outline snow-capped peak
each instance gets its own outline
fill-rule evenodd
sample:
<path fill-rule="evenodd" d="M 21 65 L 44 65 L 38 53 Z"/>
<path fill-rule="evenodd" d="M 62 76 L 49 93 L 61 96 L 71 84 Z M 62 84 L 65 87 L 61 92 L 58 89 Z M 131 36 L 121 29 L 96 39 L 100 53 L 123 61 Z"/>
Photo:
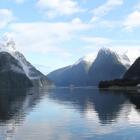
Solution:
<path fill-rule="evenodd" d="M 0 51 L 3 51 L 11 53 L 11 52 L 15 52 L 16 50 L 15 46 L 15 42 L 13 38 L 10 34 L 5 34 L 0 40 Z"/>
<path fill-rule="evenodd" d="M 111 49 L 107 48 L 102 48 L 101 50 L 100 48 L 98 55 L 114 55 L 121 64 L 122 64 L 127 68 L 129 68 L 131 63 L 129 58 L 128 57 L 125 53 L 120 53 L 119 51 L 119 53 Z"/>
<path fill-rule="evenodd" d="M 101 52 L 108 53 L 112 51 L 111 49 L 103 47 L 104 48 L 102 48 L 98 51 Z"/>
<path fill-rule="evenodd" d="M 72 67 L 80 64 L 84 64 L 85 67 L 87 71 L 88 72 L 93 63 L 95 59 L 97 54 L 89 54 L 81 58 L 75 63 L 72 65 Z"/>
<path fill-rule="evenodd" d="M 98 52 L 98 56 L 109 55 L 116 55 L 116 52 L 109 48 L 101 48 Z"/>
<path fill-rule="evenodd" d="M 23 55 L 23 54 L 18 51 L 15 47 L 15 42 L 12 36 L 13 35 L 11 35 L 7 33 L 0 39 L 0 52 L 7 52 L 13 56 L 16 60 L 18 60 L 26 75 L 29 79 L 38 79 L 43 76 L 45 76 L 40 72 L 33 66 L 29 63 Z"/>
<path fill-rule="evenodd" d="M 76 65 L 80 63 L 84 62 L 90 65 L 92 65 L 92 64 L 95 60 L 97 56 L 98 54 L 98 56 L 101 55 L 101 56 L 104 55 L 115 53 L 113 51 L 107 48 L 102 48 L 97 52 L 88 54 L 81 58 L 75 63 L 73 64 Z"/>
<path fill-rule="evenodd" d="M 90 67 L 94 62 L 97 56 L 99 57 L 110 56 L 114 56 L 116 59 L 118 61 L 122 64 L 127 68 L 129 68 L 131 62 L 130 61 L 127 55 L 123 53 L 115 53 L 117 52 L 109 48 L 101 48 L 98 52 L 92 53 L 85 56 L 81 58 L 75 63 L 73 64 L 76 65 L 77 65 L 81 63 L 86 63 L 88 65 L 89 69 Z"/>
<path fill-rule="evenodd" d="M 89 54 L 79 59 L 74 65 L 76 65 L 82 62 L 83 62 L 91 64 L 93 63 L 96 57 L 96 54 Z"/>
<path fill-rule="evenodd" d="M 89 54 L 84 57 L 83 58 L 84 61 L 91 63 L 93 63 L 95 59 L 97 54 Z"/>

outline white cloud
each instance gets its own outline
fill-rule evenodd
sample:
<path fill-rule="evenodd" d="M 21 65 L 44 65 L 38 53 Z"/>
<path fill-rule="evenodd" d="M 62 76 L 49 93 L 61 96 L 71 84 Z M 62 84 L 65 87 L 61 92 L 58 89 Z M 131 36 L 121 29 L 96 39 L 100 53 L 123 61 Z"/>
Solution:
<path fill-rule="evenodd" d="M 77 13 L 81 11 L 81 9 L 78 4 L 79 3 L 74 0 L 38 0 L 37 5 L 39 7 L 43 10 L 44 10 L 47 16 L 52 18 L 57 16 L 58 15 L 71 15 Z"/>
<path fill-rule="evenodd" d="M 140 27 L 140 11 L 137 10 L 128 15 L 123 24 L 124 28 L 129 31 L 133 29 L 133 28 Z"/>
<path fill-rule="evenodd" d="M 78 40 L 80 35 L 84 34 L 84 32 L 90 30 L 93 26 L 93 25 L 82 22 L 79 18 L 76 18 L 68 22 L 26 22 L 24 23 L 16 22 L 9 24 L 8 29 L 8 33 L 13 36 L 14 39 L 16 43 L 16 48 L 26 56 L 31 62 L 32 63 L 37 63 L 42 65 L 47 63 L 49 67 L 53 65 L 53 67 L 51 67 L 49 71 L 71 64 L 72 61 L 74 61 L 73 55 L 74 57 L 75 50 L 74 46 L 70 47 L 69 47 L 72 42 L 76 40 Z M 37 59 L 39 60 L 32 59 L 35 57 L 39 58 Z M 78 55 L 76 59 L 80 57 Z M 43 67 L 42 70 L 43 72 Z"/>
<path fill-rule="evenodd" d="M 25 0 L 14 0 L 17 4 L 21 4 L 24 3 Z"/>
<path fill-rule="evenodd" d="M 117 45 L 114 44 L 112 48 L 117 52 L 126 54 L 129 58 L 131 62 L 131 65 L 140 55 L 140 49 L 139 45 L 133 45 L 133 48 L 132 45 L 126 44 L 115 44 Z"/>
<path fill-rule="evenodd" d="M 14 17 L 12 11 L 8 9 L 0 9 L 0 28 L 4 28 L 6 26 L 12 21 L 14 20 Z"/>
<path fill-rule="evenodd" d="M 98 7 L 94 9 L 93 8 L 92 14 L 93 12 L 93 17 L 91 21 L 92 21 L 92 22 L 97 20 L 109 13 L 109 12 L 118 6 L 122 5 L 124 1 L 125 0 L 107 0 L 105 4 L 101 5 Z"/>
<path fill-rule="evenodd" d="M 26 23 L 15 23 L 11 24 L 10 28 L 13 35 L 18 44 L 18 46 L 21 46 L 21 49 L 24 51 L 40 53 L 45 53 L 52 52 L 57 54 L 62 55 L 66 57 L 70 54 L 66 52 L 64 47 L 63 44 L 64 43 L 71 41 L 73 38 L 83 31 L 88 30 L 92 26 L 81 22 L 79 18 L 75 19 L 70 22 L 59 22 L 55 23 L 49 22 L 44 22 Z"/>
<path fill-rule="evenodd" d="M 91 43 L 98 46 L 104 46 L 108 45 L 113 41 L 111 39 L 103 37 L 98 37 L 94 36 L 88 37 L 90 36 L 86 37 L 82 37 L 82 40 L 88 43 Z"/>

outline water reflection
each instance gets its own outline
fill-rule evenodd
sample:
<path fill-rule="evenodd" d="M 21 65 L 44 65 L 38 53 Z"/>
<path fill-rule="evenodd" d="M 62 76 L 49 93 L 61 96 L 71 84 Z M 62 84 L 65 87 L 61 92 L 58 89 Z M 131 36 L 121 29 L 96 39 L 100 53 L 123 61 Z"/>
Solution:
<path fill-rule="evenodd" d="M 113 94 L 115 93 L 113 92 L 108 93 L 108 91 L 102 91 L 100 94 L 99 90 L 95 89 L 96 90 L 90 89 L 79 89 L 72 91 L 68 89 L 56 89 L 50 92 L 52 93 L 48 95 L 50 99 L 51 98 L 57 101 L 61 104 L 68 104 L 76 106 L 74 108 L 80 109 L 78 110 L 82 113 L 83 113 L 87 111 L 87 109 L 90 110 L 95 110 L 97 113 L 100 119 L 100 122 L 104 124 L 104 123 L 108 123 L 117 119 L 118 115 L 118 113 L 121 109 L 123 105 L 124 104 L 128 101 L 127 100 L 126 96 L 121 93 L 117 94 Z"/>
<path fill-rule="evenodd" d="M 135 107 L 139 112 L 140 110 L 140 92 L 133 91 L 129 92 L 128 91 L 126 92 L 125 93 L 127 97 L 130 101 L 131 103 L 135 105 Z"/>
<path fill-rule="evenodd" d="M 75 90 L 56 88 L 58 89 L 46 89 L 32 88 L 34 89 L 10 90 L 1 90 L 0 93 L 0 140 L 4 140 L 8 139 L 13 140 L 39 140 L 37 139 L 46 140 L 55 140 L 53 139 L 64 140 L 91 139 L 99 140 L 97 139 L 107 140 L 118 139 L 124 140 L 130 138 L 137 139 L 140 135 L 139 136 L 140 124 L 140 115 L 139 111 L 140 107 L 140 96 L 138 92 L 114 91 L 100 91 L 96 89 L 73 89 Z"/>
<path fill-rule="evenodd" d="M 16 129 L 17 126 L 21 125 L 25 118 L 27 113 L 31 111 L 35 105 L 39 102 L 43 93 L 42 91 L 41 93 L 39 88 L 34 88 L 32 89 L 1 89 L 0 92 L 0 139 L 4 140 L 13 137 L 11 136 L 15 133 Z"/>

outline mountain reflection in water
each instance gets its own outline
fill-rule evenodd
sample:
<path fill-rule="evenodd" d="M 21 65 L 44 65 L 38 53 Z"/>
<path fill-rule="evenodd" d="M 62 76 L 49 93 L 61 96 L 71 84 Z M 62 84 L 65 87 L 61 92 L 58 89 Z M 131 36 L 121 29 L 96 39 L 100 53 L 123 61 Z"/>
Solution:
<path fill-rule="evenodd" d="M 52 140 L 57 138 L 61 140 L 92 139 L 101 139 L 105 140 L 118 139 L 125 139 L 130 138 L 137 139 L 140 135 L 140 116 L 139 112 L 140 106 L 140 97 L 139 93 L 135 92 L 131 93 L 132 92 L 121 91 L 117 92 L 109 91 L 100 91 L 96 89 L 89 89 L 83 88 L 75 89 L 71 90 L 66 88 L 46 89 L 32 88 L 33 89 L 11 90 L 1 90 L 0 93 L 0 140 L 4 140 L 8 139 L 13 140 L 38 140 L 39 138 L 42 140 Z"/>

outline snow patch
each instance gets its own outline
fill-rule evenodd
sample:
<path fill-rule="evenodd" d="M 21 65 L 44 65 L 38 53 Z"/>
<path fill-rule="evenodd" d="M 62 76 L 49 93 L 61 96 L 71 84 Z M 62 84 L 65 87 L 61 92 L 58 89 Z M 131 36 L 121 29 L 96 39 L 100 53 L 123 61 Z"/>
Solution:
<path fill-rule="evenodd" d="M 118 57 L 119 62 L 121 63 L 128 68 L 130 67 L 131 62 L 127 56 L 128 55 L 122 54 L 121 53 Z"/>
<path fill-rule="evenodd" d="M 90 64 L 92 64 L 94 61 L 96 57 L 96 55 L 94 54 L 89 54 L 81 58 L 75 63 L 74 64 L 74 65 L 78 65 L 79 63 L 84 62 Z"/>
<path fill-rule="evenodd" d="M 129 68 L 131 63 L 127 55 L 123 53 L 115 53 L 117 52 L 112 49 L 108 48 L 101 48 L 98 52 L 92 53 L 85 56 L 81 58 L 75 63 L 73 63 L 75 64 L 71 66 L 77 65 L 81 63 L 86 63 L 88 68 L 89 69 L 94 62 L 98 54 L 99 55 L 114 55 L 120 63 L 126 67 L 127 68 Z"/>
<path fill-rule="evenodd" d="M 15 67 L 15 65 L 11 65 L 11 70 L 15 71 L 15 72 L 24 74 L 24 71 L 20 68 L 19 67 Z"/>
<path fill-rule="evenodd" d="M 15 52 L 16 51 L 15 44 L 14 40 L 13 39 L 10 35 L 4 35 L 0 40 L 0 51 L 5 51 L 11 53 L 11 52 Z"/>
<path fill-rule="evenodd" d="M 128 69 L 130 67 L 131 63 L 131 62 L 127 55 L 124 53 L 117 52 L 112 49 L 107 48 L 103 48 L 101 49 L 100 49 L 99 53 L 102 54 L 104 53 L 105 55 L 112 54 L 110 55 L 115 55 L 118 61 Z"/>

